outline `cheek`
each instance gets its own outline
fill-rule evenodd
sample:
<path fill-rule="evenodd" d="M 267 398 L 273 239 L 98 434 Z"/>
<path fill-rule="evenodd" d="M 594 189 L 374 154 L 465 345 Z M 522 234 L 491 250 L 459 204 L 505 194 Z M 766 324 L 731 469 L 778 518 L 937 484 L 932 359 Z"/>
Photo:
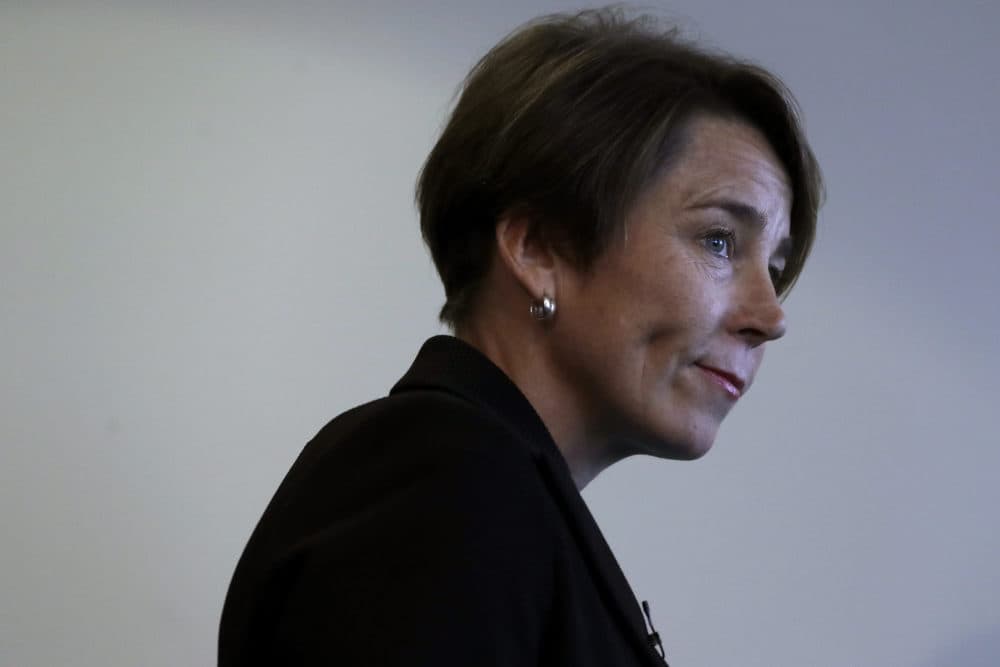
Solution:
<path fill-rule="evenodd" d="M 646 276 L 644 303 L 656 316 L 677 326 L 700 328 L 722 317 L 727 300 L 727 277 L 718 275 L 717 270 L 691 258 L 679 257 L 670 262 L 668 271 L 661 271 L 652 276 Z"/>
<path fill-rule="evenodd" d="M 673 345 L 679 347 L 702 344 L 712 335 L 717 332 L 725 314 L 725 303 L 714 291 L 691 289 L 684 292 L 673 290 L 662 294 L 648 314 L 648 328 L 650 341 L 666 345 Z"/>
<path fill-rule="evenodd" d="M 572 324 L 576 334 L 588 347 L 597 346 L 604 348 L 604 355 L 615 358 L 634 371 L 635 364 L 653 365 L 662 371 L 668 362 L 694 348 L 701 348 L 707 338 L 717 330 L 725 309 L 725 288 L 710 271 L 690 258 L 677 254 L 653 263 L 648 257 L 638 257 L 629 262 L 601 268 L 600 280 L 573 294 L 574 306 L 580 309 Z"/>

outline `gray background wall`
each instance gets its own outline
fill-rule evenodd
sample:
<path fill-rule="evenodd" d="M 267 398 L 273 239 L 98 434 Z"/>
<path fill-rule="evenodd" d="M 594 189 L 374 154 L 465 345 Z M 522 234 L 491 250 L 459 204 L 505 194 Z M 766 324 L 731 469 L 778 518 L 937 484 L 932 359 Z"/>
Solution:
<path fill-rule="evenodd" d="M 305 441 L 336 412 L 385 392 L 436 325 L 441 290 L 418 237 L 412 184 L 466 68 L 506 31 L 535 14 L 576 6 L 565 2 L 464 3 L 416 3 L 19 3 L 0 6 L 0 666 L 212 664 L 221 602 L 238 554 L 272 491 Z M 633 459 L 606 472 L 584 493 L 640 597 L 650 599 L 673 664 L 687 667 L 729 665 L 1000 665 L 1000 575 L 998 394 L 1000 102 L 996 74 L 1000 12 L 996 3 L 677 0 L 664 12 L 710 42 L 774 68 L 798 95 L 830 189 L 815 257 L 787 306 L 791 333 L 771 350 L 758 384 L 727 422 L 712 454 L 695 464 Z"/>

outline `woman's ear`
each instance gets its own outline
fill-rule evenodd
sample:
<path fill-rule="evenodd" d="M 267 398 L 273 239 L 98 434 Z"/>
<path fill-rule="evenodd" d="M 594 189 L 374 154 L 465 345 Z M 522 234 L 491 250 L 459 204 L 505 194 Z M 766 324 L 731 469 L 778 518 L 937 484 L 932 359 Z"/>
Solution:
<path fill-rule="evenodd" d="M 558 257 L 530 215 L 508 212 L 501 217 L 496 226 L 497 252 L 502 263 L 533 300 L 541 299 L 543 295 L 556 298 Z"/>

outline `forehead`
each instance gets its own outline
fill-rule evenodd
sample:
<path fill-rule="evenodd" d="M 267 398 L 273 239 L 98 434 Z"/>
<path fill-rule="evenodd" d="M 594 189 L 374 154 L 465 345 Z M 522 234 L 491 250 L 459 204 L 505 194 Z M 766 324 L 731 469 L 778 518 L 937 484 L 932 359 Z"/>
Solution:
<path fill-rule="evenodd" d="M 684 206 L 697 206 L 716 199 L 727 199 L 753 208 L 761 213 L 769 224 L 787 222 L 791 204 L 790 180 L 780 160 L 767 140 L 760 131 L 743 121 L 711 115 L 700 115 L 691 120 L 686 130 L 686 141 L 680 156 L 664 176 L 675 202 Z"/>

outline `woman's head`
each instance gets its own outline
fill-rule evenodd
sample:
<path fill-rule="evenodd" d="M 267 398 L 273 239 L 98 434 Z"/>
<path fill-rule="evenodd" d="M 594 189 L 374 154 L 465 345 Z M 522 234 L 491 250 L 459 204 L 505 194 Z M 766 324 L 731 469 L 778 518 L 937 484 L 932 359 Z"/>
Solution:
<path fill-rule="evenodd" d="M 423 234 L 445 287 L 446 299 L 440 318 L 457 327 L 473 313 L 494 253 L 496 223 L 504 214 L 530 215 L 536 232 L 581 270 L 587 271 L 617 237 L 624 235 L 627 214 L 650 183 L 682 153 L 693 118 L 704 113 L 739 119 L 757 129 L 767 139 L 788 174 L 792 191 L 791 229 L 792 247 L 785 270 L 776 284 L 781 295 L 795 282 L 811 246 L 821 191 L 820 173 L 801 130 L 794 102 L 778 80 L 758 67 L 697 47 L 645 17 L 630 19 L 614 9 L 544 17 L 517 30 L 492 49 L 471 71 L 449 121 L 421 171 L 417 192 Z"/>
<path fill-rule="evenodd" d="M 418 188 L 423 232 L 445 286 L 447 302 L 440 316 L 502 367 L 531 401 L 562 450 L 580 486 L 607 464 L 636 452 L 681 459 L 698 458 L 710 448 L 723 417 L 754 380 L 766 342 L 782 336 L 785 327 L 780 298 L 796 280 L 811 246 L 822 187 L 818 167 L 803 137 L 791 99 L 777 80 L 759 68 L 698 49 L 645 20 L 629 21 L 611 10 L 542 19 L 515 32 L 490 52 L 471 73 L 451 119 L 425 165 Z M 533 321 L 529 306 L 545 296 L 555 299 L 559 310 L 544 322 Z"/>

